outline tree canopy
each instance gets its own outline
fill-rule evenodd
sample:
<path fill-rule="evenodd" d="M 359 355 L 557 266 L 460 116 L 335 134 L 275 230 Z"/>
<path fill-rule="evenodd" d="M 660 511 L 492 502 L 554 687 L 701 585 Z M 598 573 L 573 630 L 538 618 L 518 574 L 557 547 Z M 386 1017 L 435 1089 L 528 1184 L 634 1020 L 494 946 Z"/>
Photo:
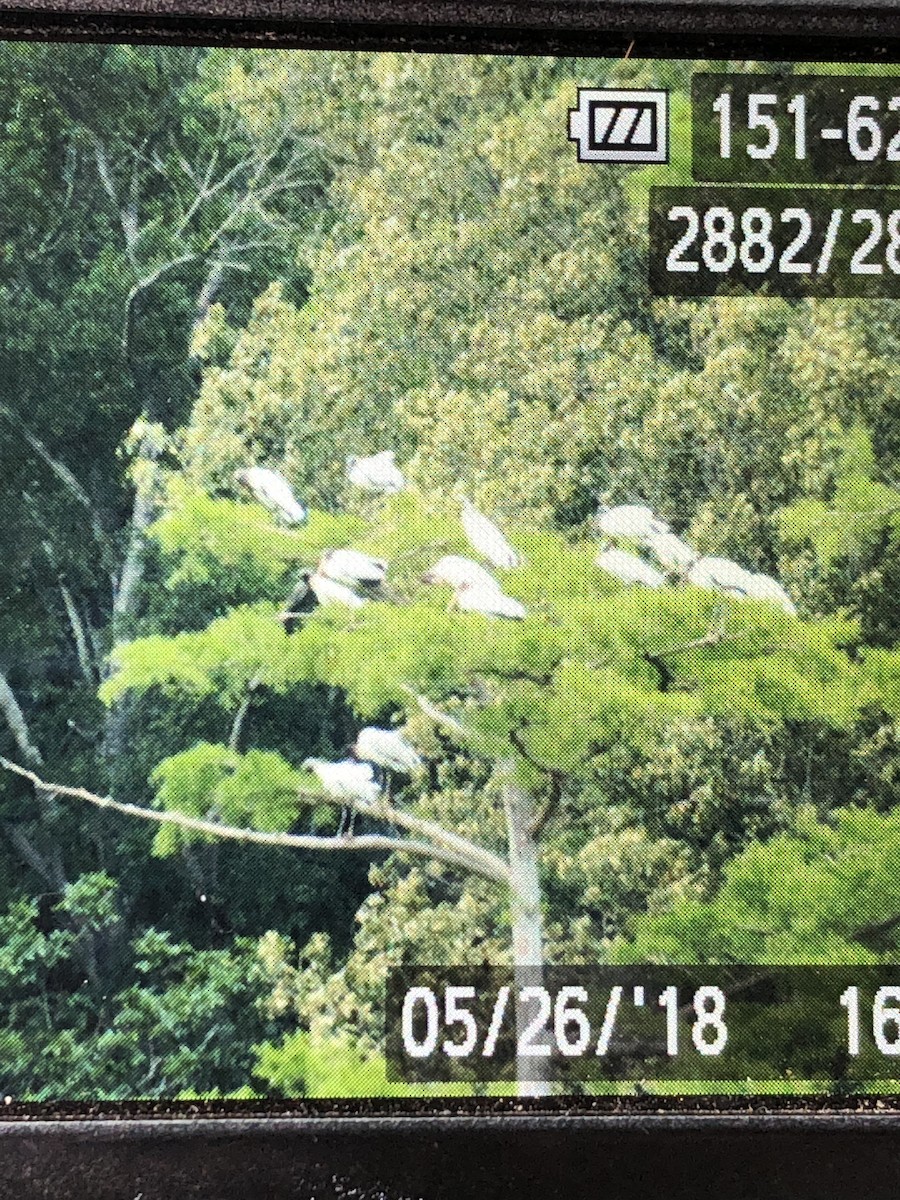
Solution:
<path fill-rule="evenodd" d="M 667 168 L 585 167 L 563 135 L 578 85 L 663 83 L 672 90 L 673 147 L 686 147 L 691 63 L 377 53 L 4 45 L 0 297 L 4 320 L 0 445 L 9 502 L 0 561 L 0 755 L 58 790 L 0 775 L 3 928 L 13 1057 L 4 1086 L 15 1097 L 383 1092 L 383 974 L 388 963 L 509 963 L 515 956 L 515 797 L 525 798 L 547 961 L 890 962 L 900 927 L 893 875 L 900 735 L 900 436 L 896 408 L 900 321 L 889 301 L 650 298 L 645 281 L 647 187 L 688 169 L 682 148 Z M 695 586 L 674 573 L 660 589 L 628 585 L 598 565 L 597 504 L 645 503 L 694 548 L 780 579 L 798 611 Z M 459 519 L 463 495 L 500 526 L 523 560 L 495 573 L 525 619 L 501 620 L 451 603 L 451 589 L 422 580 L 442 555 L 475 555 Z M 340 761 L 364 724 L 399 730 L 426 762 L 422 774 L 381 778 L 381 798 L 346 816 L 307 760 Z M 312 604 L 284 619 L 300 576 L 337 548 L 385 560 L 387 580 L 357 607 Z M 281 525 L 234 476 L 253 463 L 281 472 L 311 513 L 303 526 Z M 345 459 L 393 449 L 408 486 L 384 498 L 353 488 Z"/>

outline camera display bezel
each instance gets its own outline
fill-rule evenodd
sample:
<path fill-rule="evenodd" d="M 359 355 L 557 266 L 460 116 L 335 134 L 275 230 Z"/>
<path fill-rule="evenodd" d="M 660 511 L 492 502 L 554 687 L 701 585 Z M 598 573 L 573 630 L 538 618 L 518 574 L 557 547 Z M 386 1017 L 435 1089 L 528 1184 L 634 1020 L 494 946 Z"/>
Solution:
<path fill-rule="evenodd" d="M 521 1162 L 522 1174 L 545 1192 L 559 1166 L 547 1146 L 566 1145 L 586 1163 L 620 1163 L 644 1157 L 640 1175 L 670 1196 L 687 1195 L 691 1173 L 716 1140 L 714 1170 L 757 1168 L 761 1194 L 809 1195 L 865 1182 L 858 1173 L 863 1159 L 871 1188 L 897 1179 L 891 1140 L 871 1136 L 900 1128 L 900 1098 L 654 1098 L 579 1098 L 576 1111 L 571 1097 L 539 1100 L 208 1102 L 77 1105 L 9 1105 L 0 1115 L 8 1179 L 30 1158 L 43 1160 L 17 1194 L 113 1195 L 127 1162 L 143 1172 L 150 1162 L 158 1173 L 142 1196 L 178 1194 L 194 1167 L 205 1179 L 192 1194 L 213 1196 L 237 1167 L 275 1170 L 285 1193 L 305 1179 L 366 1177 L 359 1194 L 394 1186 L 405 1195 L 417 1161 L 430 1166 L 419 1177 L 428 1196 L 475 1189 L 489 1196 L 485 1172 L 498 1155 Z M 264 0 L 148 0 L 138 7 L 114 0 L 4 0 L 0 5 L 0 37 L 331 48 L 385 48 L 442 52 L 561 53 L 608 56 L 900 62 L 900 8 L 890 3 L 786 0 L 776 6 L 753 2 L 644 0 L 626 6 L 601 0 L 439 0 L 281 0 L 276 10 Z M 567 1195 L 578 1194 L 580 1171 L 572 1170 Z M 806 1156 L 819 1162 L 805 1174 L 795 1166 Z M 443 1143 L 440 1172 L 434 1170 L 433 1146 Z"/>

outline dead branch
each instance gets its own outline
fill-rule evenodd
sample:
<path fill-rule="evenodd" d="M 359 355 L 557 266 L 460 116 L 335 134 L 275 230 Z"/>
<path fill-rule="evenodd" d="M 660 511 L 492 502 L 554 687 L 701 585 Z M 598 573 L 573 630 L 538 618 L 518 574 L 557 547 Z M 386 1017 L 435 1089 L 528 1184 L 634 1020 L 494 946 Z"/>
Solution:
<path fill-rule="evenodd" d="M 389 835 L 371 834 L 330 837 L 264 831 L 227 825 L 178 812 L 157 810 L 115 800 L 110 796 L 101 796 L 82 788 L 46 782 L 33 772 L 0 756 L 0 767 L 30 781 L 36 789 L 62 797 L 78 799 L 94 806 L 161 825 L 167 825 L 221 839 L 244 843 L 306 850 L 377 852 L 401 853 L 441 861 L 456 867 L 460 867 L 495 882 L 509 884 L 509 870 L 503 862 L 484 851 L 474 855 L 426 841 L 411 840 Z M 384 813 L 395 814 L 396 810 L 382 809 L 366 804 L 354 805 L 359 812 L 367 812 L 374 816 Z M 458 843 L 466 844 L 464 839 L 454 839 Z M 429 827 L 431 822 L 417 822 Z M 448 840 L 446 831 L 442 831 L 444 838 Z"/>
<path fill-rule="evenodd" d="M 438 725 L 467 740 L 471 739 L 474 735 L 474 731 L 450 715 L 444 712 L 424 696 L 418 693 L 412 687 L 404 686 L 403 690 L 414 699 L 422 712 Z"/>
<path fill-rule="evenodd" d="M 19 416 L 6 405 L 0 402 L 0 415 L 6 418 L 16 429 L 29 446 L 48 467 L 75 500 L 88 511 L 95 539 L 105 551 L 109 551 L 109 543 L 105 531 L 100 523 L 89 495 L 69 468 L 52 454 L 44 443 L 28 429 Z"/>
<path fill-rule="evenodd" d="M 527 720 L 523 720 L 518 729 L 511 729 L 508 736 L 511 743 L 526 762 L 535 769 L 547 776 L 548 780 L 549 792 L 547 801 L 532 823 L 529 832 L 532 838 L 538 838 L 548 824 L 558 807 L 566 777 L 565 772 L 542 763 L 529 752 L 520 734 L 528 725 Z"/>

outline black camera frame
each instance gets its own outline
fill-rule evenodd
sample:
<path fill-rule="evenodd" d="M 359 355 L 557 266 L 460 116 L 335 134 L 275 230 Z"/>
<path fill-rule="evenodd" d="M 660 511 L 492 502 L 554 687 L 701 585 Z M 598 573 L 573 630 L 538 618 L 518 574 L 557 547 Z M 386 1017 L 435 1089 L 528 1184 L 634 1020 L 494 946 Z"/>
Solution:
<path fill-rule="evenodd" d="M 13 1105 L 0 1109 L 0 1197 L 217 1197 L 244 1197 L 255 1189 L 268 1196 L 447 1197 L 614 1196 L 623 1200 L 655 1193 L 672 1200 L 719 1192 L 732 1199 L 896 1196 L 900 1179 L 900 1097 L 670 1098 L 650 1097 L 535 1100 L 298 1101 Z M 631 0 L 192 0 L 0 0 L 0 38 L 473 52 L 839 61 L 900 62 L 900 0 Z"/>

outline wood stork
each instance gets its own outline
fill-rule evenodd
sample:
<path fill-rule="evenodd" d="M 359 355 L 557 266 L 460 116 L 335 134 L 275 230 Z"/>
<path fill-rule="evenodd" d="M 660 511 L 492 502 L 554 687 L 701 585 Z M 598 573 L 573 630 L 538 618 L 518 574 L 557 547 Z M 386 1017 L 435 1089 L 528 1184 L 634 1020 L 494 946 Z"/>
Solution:
<path fill-rule="evenodd" d="M 353 747 L 353 752 L 357 758 L 400 774 L 414 774 L 424 766 L 423 759 L 403 736 L 396 731 L 375 727 L 365 727 L 359 732 Z"/>
<path fill-rule="evenodd" d="M 234 471 L 234 478 L 249 489 L 257 500 L 287 525 L 301 525 L 308 519 L 308 512 L 296 498 L 289 483 L 279 472 L 264 467 L 254 466 Z"/>
<path fill-rule="evenodd" d="M 655 516 L 649 506 L 640 504 L 627 504 L 608 508 L 602 505 L 598 508 L 595 518 L 595 524 L 600 532 L 611 538 L 624 538 L 641 541 L 654 534 L 665 534 L 670 532 L 669 525 Z"/>
<path fill-rule="evenodd" d="M 672 572 L 681 572 L 686 570 L 694 564 L 700 557 L 699 553 L 675 534 L 670 532 L 664 533 L 651 533 L 642 539 L 644 544 L 653 554 L 665 570 Z"/>
<path fill-rule="evenodd" d="M 500 584 L 488 571 L 471 559 L 457 555 L 448 555 L 439 559 L 422 578 L 423 582 L 429 584 L 443 583 L 455 588 L 469 584 L 480 587 L 500 589 Z"/>
<path fill-rule="evenodd" d="M 315 774 L 327 796 L 345 804 L 337 833 L 352 834 L 355 805 L 360 802 L 371 805 L 377 804 L 381 797 L 381 789 L 375 777 L 371 763 L 348 759 L 333 762 L 309 756 L 302 766 Z"/>
<path fill-rule="evenodd" d="M 366 599 L 358 595 L 350 588 L 318 572 L 306 570 L 301 572 L 297 585 L 289 603 L 302 601 L 310 592 L 319 605 L 339 604 L 354 608 L 359 608 L 367 603 Z"/>
<path fill-rule="evenodd" d="M 290 634 L 301 622 L 301 618 L 314 610 L 318 603 L 316 596 L 311 587 L 309 581 L 313 572 L 307 570 L 301 573 L 291 594 L 286 601 L 278 618 L 283 623 L 286 633 Z"/>
<path fill-rule="evenodd" d="M 497 526 L 480 512 L 467 498 L 463 498 L 461 520 L 464 531 L 471 545 L 496 567 L 510 569 L 519 566 L 522 562 L 522 558 L 505 537 Z"/>
<path fill-rule="evenodd" d="M 383 494 L 392 494 L 402 491 L 406 485 L 405 478 L 395 462 L 395 452 L 389 450 L 365 457 L 346 456 L 346 472 L 349 482 L 355 486 L 368 491 Z"/>
<path fill-rule="evenodd" d="M 687 581 L 693 585 L 722 593 L 740 599 L 746 598 L 751 592 L 753 574 L 732 560 L 715 556 L 705 556 L 698 559 L 687 571 Z"/>
<path fill-rule="evenodd" d="M 517 620 L 525 619 L 526 609 L 521 602 L 505 594 L 495 587 L 485 587 L 467 583 L 459 586 L 455 589 L 454 601 L 457 608 L 462 611 L 478 612 L 488 616 L 494 616 Z"/>
<path fill-rule="evenodd" d="M 637 584 L 653 588 L 662 588 L 667 584 L 664 575 L 636 555 L 616 548 L 608 548 L 600 550 L 595 559 L 596 566 L 626 584 Z"/>
<path fill-rule="evenodd" d="M 767 600 L 774 602 L 791 616 L 796 616 L 797 610 L 795 605 L 786 591 L 779 581 L 769 576 L 759 573 L 752 573 L 747 594 L 754 599 Z"/>
<path fill-rule="evenodd" d="M 353 587 L 375 587 L 384 582 L 388 564 L 385 561 L 354 550 L 346 549 L 327 550 L 322 556 L 318 565 L 318 573 L 333 581 Z"/>

